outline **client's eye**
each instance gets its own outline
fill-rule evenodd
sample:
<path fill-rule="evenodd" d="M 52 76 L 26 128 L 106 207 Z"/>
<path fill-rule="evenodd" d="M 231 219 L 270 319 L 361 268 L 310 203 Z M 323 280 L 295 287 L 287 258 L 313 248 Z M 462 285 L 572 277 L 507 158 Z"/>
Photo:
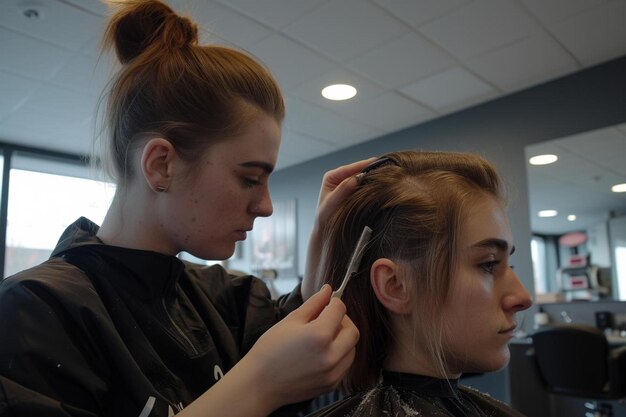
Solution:
<path fill-rule="evenodd" d="M 493 273 L 494 268 L 500 263 L 500 261 L 494 260 L 492 261 L 490 261 L 480 264 L 480 267 L 486 272 L 490 274 Z"/>

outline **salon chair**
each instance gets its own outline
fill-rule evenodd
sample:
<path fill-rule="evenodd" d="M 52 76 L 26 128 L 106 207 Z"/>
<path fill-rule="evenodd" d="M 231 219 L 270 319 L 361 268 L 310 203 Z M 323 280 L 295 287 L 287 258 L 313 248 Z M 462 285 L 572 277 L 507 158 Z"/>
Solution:
<path fill-rule="evenodd" d="M 554 394 L 592 400 L 586 404 L 593 416 L 612 416 L 612 405 L 606 401 L 622 399 L 626 397 L 626 344 L 612 348 L 603 332 L 592 326 L 571 323 L 547 326 L 539 329 L 532 335 L 532 348 L 530 354 L 534 359 L 539 374 L 547 391 Z"/>

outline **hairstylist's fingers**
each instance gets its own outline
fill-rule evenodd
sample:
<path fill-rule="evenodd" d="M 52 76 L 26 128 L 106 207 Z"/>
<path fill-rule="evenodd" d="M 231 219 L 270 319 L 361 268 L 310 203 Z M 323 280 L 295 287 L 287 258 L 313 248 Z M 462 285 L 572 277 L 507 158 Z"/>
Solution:
<path fill-rule="evenodd" d="M 367 159 L 358 161 L 336 168 L 325 173 L 323 178 L 322 191 L 332 191 L 345 180 L 358 173 L 377 157 L 372 157 Z"/>
<path fill-rule="evenodd" d="M 328 284 L 324 284 L 318 292 L 313 295 L 298 308 L 289 314 L 292 318 L 307 323 L 316 319 L 329 303 L 332 292 L 331 288 Z"/>
<path fill-rule="evenodd" d="M 311 324 L 317 328 L 317 334 L 322 335 L 328 340 L 334 340 L 342 328 L 342 322 L 346 312 L 346 308 L 342 301 L 338 298 L 332 297 L 328 304 L 319 315 Z"/>
<path fill-rule="evenodd" d="M 320 194 L 320 202 L 319 200 L 320 211 L 324 211 L 322 207 L 328 207 L 333 208 L 337 207 L 356 190 L 358 183 L 355 175 L 346 178 L 331 190 L 325 192 Z"/>
<path fill-rule="evenodd" d="M 330 376 L 340 382 L 343 378 L 350 368 L 354 360 L 356 355 L 356 351 L 353 346 L 345 351 L 343 355 L 337 363 L 333 371 L 335 374 Z"/>
<path fill-rule="evenodd" d="M 358 331 L 354 325 L 348 317 L 344 315 L 344 320 L 342 320 L 340 328 L 335 338 L 331 343 L 327 358 L 327 364 L 329 365 L 327 369 L 329 381 L 335 381 L 331 389 L 337 388 L 343 378 L 354 360 L 356 352 L 355 347 L 359 336 Z"/>
<path fill-rule="evenodd" d="M 324 177 L 318 200 L 317 221 L 318 225 L 323 225 L 327 219 L 341 204 L 350 195 L 356 190 L 357 184 L 355 176 L 375 158 L 372 158 L 355 162 L 335 169 L 327 172 Z"/>
<path fill-rule="evenodd" d="M 333 343 L 333 347 L 341 357 L 353 350 L 359 339 L 360 335 L 357 328 L 348 316 L 344 316 L 341 322 Z"/>

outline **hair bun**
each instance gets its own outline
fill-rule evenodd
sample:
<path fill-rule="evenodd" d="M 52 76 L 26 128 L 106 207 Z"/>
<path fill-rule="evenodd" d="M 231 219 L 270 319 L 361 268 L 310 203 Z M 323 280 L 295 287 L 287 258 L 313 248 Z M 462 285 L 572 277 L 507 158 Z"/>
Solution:
<path fill-rule="evenodd" d="M 196 24 L 188 18 L 177 15 L 170 7 L 158 0 L 136 0 L 118 3 L 118 8 L 112 17 L 108 25 L 105 37 L 105 46 L 114 46 L 115 50 L 120 61 L 124 64 L 129 62 L 154 45 L 167 50 L 178 49 L 198 42 L 198 30 Z"/>

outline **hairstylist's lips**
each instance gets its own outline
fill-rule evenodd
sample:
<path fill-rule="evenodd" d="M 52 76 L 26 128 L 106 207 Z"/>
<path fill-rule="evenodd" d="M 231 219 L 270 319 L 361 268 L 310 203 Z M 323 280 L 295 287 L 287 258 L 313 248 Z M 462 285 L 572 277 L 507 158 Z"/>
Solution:
<path fill-rule="evenodd" d="M 239 229 L 235 231 L 235 233 L 237 236 L 237 240 L 245 240 L 247 236 L 247 232 L 251 230 L 252 229 Z"/>

